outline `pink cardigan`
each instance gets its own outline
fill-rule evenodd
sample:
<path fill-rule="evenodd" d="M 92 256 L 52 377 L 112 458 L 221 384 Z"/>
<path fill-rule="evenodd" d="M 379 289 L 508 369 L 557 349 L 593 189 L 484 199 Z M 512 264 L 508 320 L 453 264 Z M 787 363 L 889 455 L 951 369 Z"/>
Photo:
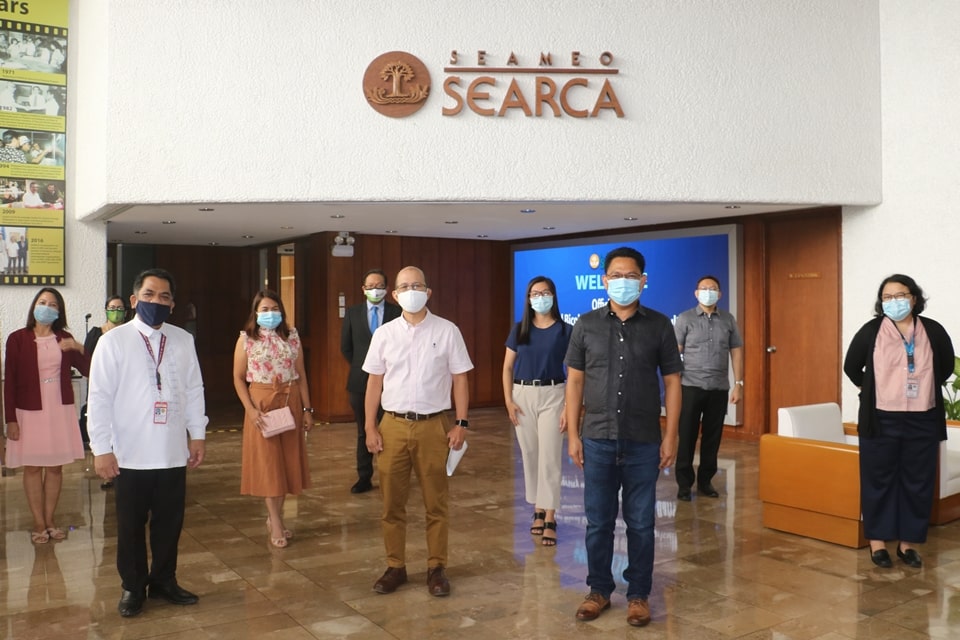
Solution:
<path fill-rule="evenodd" d="M 24 328 L 14 332 L 8 337 L 4 362 L 5 368 L 4 392 L 5 396 L 5 422 L 17 422 L 16 409 L 31 410 L 42 410 L 37 349 L 34 331 Z M 74 395 L 71 380 L 71 367 L 76 368 L 84 377 L 89 374 L 90 356 L 74 350 L 62 352 L 60 372 L 61 395 L 64 405 L 74 404 Z M 58 343 L 66 338 L 72 338 L 72 334 L 60 330 L 56 335 Z"/>

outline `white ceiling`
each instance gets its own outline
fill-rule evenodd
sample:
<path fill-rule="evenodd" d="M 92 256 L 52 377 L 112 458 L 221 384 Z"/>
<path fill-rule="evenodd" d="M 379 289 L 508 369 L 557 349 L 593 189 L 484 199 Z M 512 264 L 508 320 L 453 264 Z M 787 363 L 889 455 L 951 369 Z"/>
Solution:
<path fill-rule="evenodd" d="M 114 243 L 249 246 L 278 243 L 324 231 L 346 231 L 367 235 L 387 235 L 499 240 L 503 241 L 556 236 L 606 230 L 810 208 L 810 204 L 758 204 L 579 202 L 359 202 L 337 203 L 250 203 L 236 204 L 208 203 L 145 205 L 112 208 L 103 218 L 108 224 L 108 240 Z M 533 209 L 534 213 L 521 213 L 525 209 Z"/>

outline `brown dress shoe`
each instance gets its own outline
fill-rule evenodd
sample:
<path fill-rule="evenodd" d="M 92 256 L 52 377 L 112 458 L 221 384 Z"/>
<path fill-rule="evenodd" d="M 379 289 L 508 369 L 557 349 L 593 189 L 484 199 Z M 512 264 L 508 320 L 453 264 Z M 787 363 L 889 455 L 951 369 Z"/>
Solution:
<path fill-rule="evenodd" d="M 596 620 L 602 612 L 610 607 L 610 600 L 599 593 L 595 592 L 590 592 L 576 611 L 576 619 L 586 621 Z"/>
<path fill-rule="evenodd" d="M 449 595 L 450 591 L 450 584 L 445 574 L 444 568 L 441 564 L 433 568 L 428 569 L 427 578 L 428 589 L 431 595 L 440 597 Z"/>
<path fill-rule="evenodd" d="M 407 575 L 405 567 L 396 568 L 392 567 L 388 567 L 384 574 L 378 579 L 373 588 L 377 593 L 384 594 L 392 593 L 401 585 L 407 582 Z"/>
<path fill-rule="evenodd" d="M 629 625 L 640 627 L 645 626 L 650 623 L 651 619 L 647 600 L 636 598 L 629 600 L 627 621 Z"/>

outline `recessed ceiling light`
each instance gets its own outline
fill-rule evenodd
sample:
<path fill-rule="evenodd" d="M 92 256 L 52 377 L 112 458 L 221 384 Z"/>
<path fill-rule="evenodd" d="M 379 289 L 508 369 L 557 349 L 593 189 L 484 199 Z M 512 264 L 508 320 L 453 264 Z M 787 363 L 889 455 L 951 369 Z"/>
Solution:
<path fill-rule="evenodd" d="M 135 230 L 134 233 L 136 235 L 145 235 L 149 232 L 140 230 Z"/>
<path fill-rule="evenodd" d="M 334 214 L 330 216 L 330 218 L 335 219 L 343 219 L 345 216 L 342 214 Z"/>
<path fill-rule="evenodd" d="M 217 242 L 208 242 L 208 245 L 211 246 L 217 246 L 220 244 Z"/>
<path fill-rule="evenodd" d="M 627 221 L 635 221 L 639 218 L 631 216 L 630 216 L 626 217 L 624 217 L 624 220 Z"/>
<path fill-rule="evenodd" d="M 480 238 L 486 238 L 489 236 L 486 234 L 478 234 L 477 237 Z"/>
<path fill-rule="evenodd" d="M 557 228 L 554 226 L 544 226 L 543 229 L 546 230 L 554 230 Z"/>
<path fill-rule="evenodd" d="M 524 214 L 531 214 L 536 212 L 536 210 L 531 208 L 524 208 L 526 209 L 521 209 L 520 212 Z"/>
<path fill-rule="evenodd" d="M 176 224 L 176 221 L 170 220 L 166 220 L 162 221 L 162 224 L 167 225 L 171 225 Z"/>
<path fill-rule="evenodd" d="M 395 234 L 399 232 L 396 230 L 386 230 L 385 233 L 390 234 Z"/>
<path fill-rule="evenodd" d="M 725 205 L 725 207 L 723 208 L 730 209 L 738 209 L 742 208 L 738 205 Z"/>
<path fill-rule="evenodd" d="M 280 229 L 283 230 L 291 230 L 295 228 L 292 226 L 281 226 Z"/>
<path fill-rule="evenodd" d="M 458 221 L 454 220 L 449 220 L 444 222 L 446 223 L 445 224 L 451 225 L 458 224 Z"/>
<path fill-rule="evenodd" d="M 202 212 L 210 212 L 214 211 L 214 208 L 210 207 L 200 207 L 202 208 L 197 209 Z"/>
<path fill-rule="evenodd" d="M 246 239 L 251 239 L 255 237 L 255 236 L 247 234 L 245 234 L 241 236 L 241 238 Z"/>

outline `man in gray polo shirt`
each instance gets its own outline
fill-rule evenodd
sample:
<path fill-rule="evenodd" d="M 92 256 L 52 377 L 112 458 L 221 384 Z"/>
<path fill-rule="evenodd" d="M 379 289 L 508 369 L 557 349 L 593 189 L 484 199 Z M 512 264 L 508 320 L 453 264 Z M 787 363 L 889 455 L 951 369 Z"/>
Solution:
<path fill-rule="evenodd" d="M 732 362 L 735 383 L 729 397 L 729 403 L 739 403 L 742 392 L 743 345 L 735 317 L 716 306 L 722 294 L 719 279 L 707 274 L 699 279 L 694 295 L 698 301 L 697 306 L 680 314 L 675 322 L 675 331 L 680 352 L 683 356 L 682 395 L 679 430 L 679 445 L 675 472 L 678 485 L 678 500 L 691 501 L 691 489 L 696 478 L 699 495 L 715 498 L 720 495 L 711 483 L 717 469 L 717 456 L 721 440 L 729 388 L 727 359 Z M 693 462 L 698 434 L 700 435 L 700 464 L 695 476 Z"/>

